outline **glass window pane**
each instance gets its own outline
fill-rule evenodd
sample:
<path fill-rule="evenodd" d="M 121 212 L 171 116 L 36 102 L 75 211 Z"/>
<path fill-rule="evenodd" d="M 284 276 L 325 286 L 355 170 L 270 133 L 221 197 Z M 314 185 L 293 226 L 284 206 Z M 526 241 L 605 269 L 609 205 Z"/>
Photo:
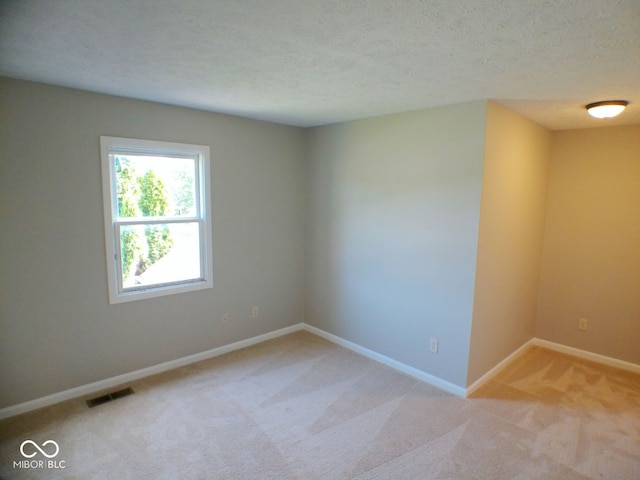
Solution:
<path fill-rule="evenodd" d="M 118 218 L 157 217 L 161 216 L 172 217 L 196 216 L 197 211 L 196 204 L 196 168 L 197 162 L 195 157 L 177 157 L 147 156 L 127 154 L 112 154 L 115 170 L 118 210 Z"/>
<path fill-rule="evenodd" d="M 170 224 L 162 223 L 148 225 L 124 225 L 120 227 L 121 264 L 124 290 L 141 288 L 185 281 L 202 279 L 200 251 L 200 226 L 198 222 Z"/>

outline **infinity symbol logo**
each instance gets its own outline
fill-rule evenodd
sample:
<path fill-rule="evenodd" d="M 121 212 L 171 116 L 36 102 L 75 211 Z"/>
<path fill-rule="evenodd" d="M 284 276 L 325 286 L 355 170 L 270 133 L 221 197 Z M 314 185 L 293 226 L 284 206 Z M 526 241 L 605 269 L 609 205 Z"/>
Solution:
<path fill-rule="evenodd" d="M 52 440 L 48 440 L 43 443 L 42 447 L 48 446 L 46 445 L 51 444 L 55 446 L 55 453 L 51 454 L 46 453 L 38 444 L 31 440 L 24 440 L 20 446 L 20 451 L 22 455 L 26 458 L 33 458 L 39 452 L 34 452 L 30 454 L 25 453 L 24 449 L 25 445 L 30 444 L 38 451 L 43 455 L 48 458 L 53 458 L 57 456 L 59 452 L 59 447 L 57 443 Z"/>

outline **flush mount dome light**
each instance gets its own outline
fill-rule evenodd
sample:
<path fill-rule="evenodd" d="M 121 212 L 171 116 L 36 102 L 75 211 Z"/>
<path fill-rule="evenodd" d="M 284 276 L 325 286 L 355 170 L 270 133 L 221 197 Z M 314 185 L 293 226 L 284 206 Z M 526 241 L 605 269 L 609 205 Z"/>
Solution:
<path fill-rule="evenodd" d="M 614 100 L 612 101 L 605 101 L 597 102 L 586 105 L 586 109 L 589 114 L 593 117 L 598 118 L 611 118 L 616 116 L 620 114 L 625 108 L 628 104 L 628 102 L 623 100 Z"/>

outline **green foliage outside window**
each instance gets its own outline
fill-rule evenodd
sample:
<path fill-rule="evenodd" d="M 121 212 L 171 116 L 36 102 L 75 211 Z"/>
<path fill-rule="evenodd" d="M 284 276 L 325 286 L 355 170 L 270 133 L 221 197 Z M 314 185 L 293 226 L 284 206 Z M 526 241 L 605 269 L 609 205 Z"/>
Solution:
<path fill-rule="evenodd" d="M 167 190 L 161 179 L 157 177 L 153 171 L 149 169 L 139 181 L 141 193 L 139 200 L 138 205 L 143 216 L 163 216 L 167 214 L 169 203 Z M 148 248 L 146 258 L 142 259 L 147 268 L 155 263 L 161 258 L 168 253 L 173 245 L 173 242 L 167 225 L 161 226 L 148 226 L 144 229 Z"/>
<path fill-rule="evenodd" d="M 137 199 L 140 193 L 139 184 L 134 170 L 127 159 L 122 157 L 116 157 L 115 162 L 116 174 L 118 179 L 117 186 L 117 190 L 118 210 L 119 216 L 125 218 L 134 217 L 138 216 Z M 140 256 L 142 249 L 141 242 L 139 236 L 135 231 L 129 230 L 124 230 L 121 235 L 121 249 L 122 267 L 123 275 L 125 280 L 131 276 L 131 268 L 135 260 Z"/>
<path fill-rule="evenodd" d="M 150 217 L 166 215 L 169 208 L 169 203 L 167 190 L 163 182 L 152 170 L 148 170 L 142 177 L 138 175 L 128 159 L 124 157 L 115 157 L 117 184 L 118 214 L 122 218 Z M 133 229 L 123 229 L 120 240 L 122 261 L 123 280 L 128 279 L 132 273 L 132 266 L 135 265 L 135 274 L 140 275 L 169 252 L 174 243 L 167 225 L 149 225 L 145 227 L 146 252 L 139 234 Z"/>

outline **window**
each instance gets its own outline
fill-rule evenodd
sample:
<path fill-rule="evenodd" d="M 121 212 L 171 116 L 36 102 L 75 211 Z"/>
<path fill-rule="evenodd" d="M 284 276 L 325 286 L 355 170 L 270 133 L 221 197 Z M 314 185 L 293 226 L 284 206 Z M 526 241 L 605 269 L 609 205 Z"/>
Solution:
<path fill-rule="evenodd" d="M 192 145 L 111 137 L 101 137 L 101 148 L 107 265 L 110 303 L 118 303 L 212 287 L 212 246 L 210 204 L 209 146 Z"/>

